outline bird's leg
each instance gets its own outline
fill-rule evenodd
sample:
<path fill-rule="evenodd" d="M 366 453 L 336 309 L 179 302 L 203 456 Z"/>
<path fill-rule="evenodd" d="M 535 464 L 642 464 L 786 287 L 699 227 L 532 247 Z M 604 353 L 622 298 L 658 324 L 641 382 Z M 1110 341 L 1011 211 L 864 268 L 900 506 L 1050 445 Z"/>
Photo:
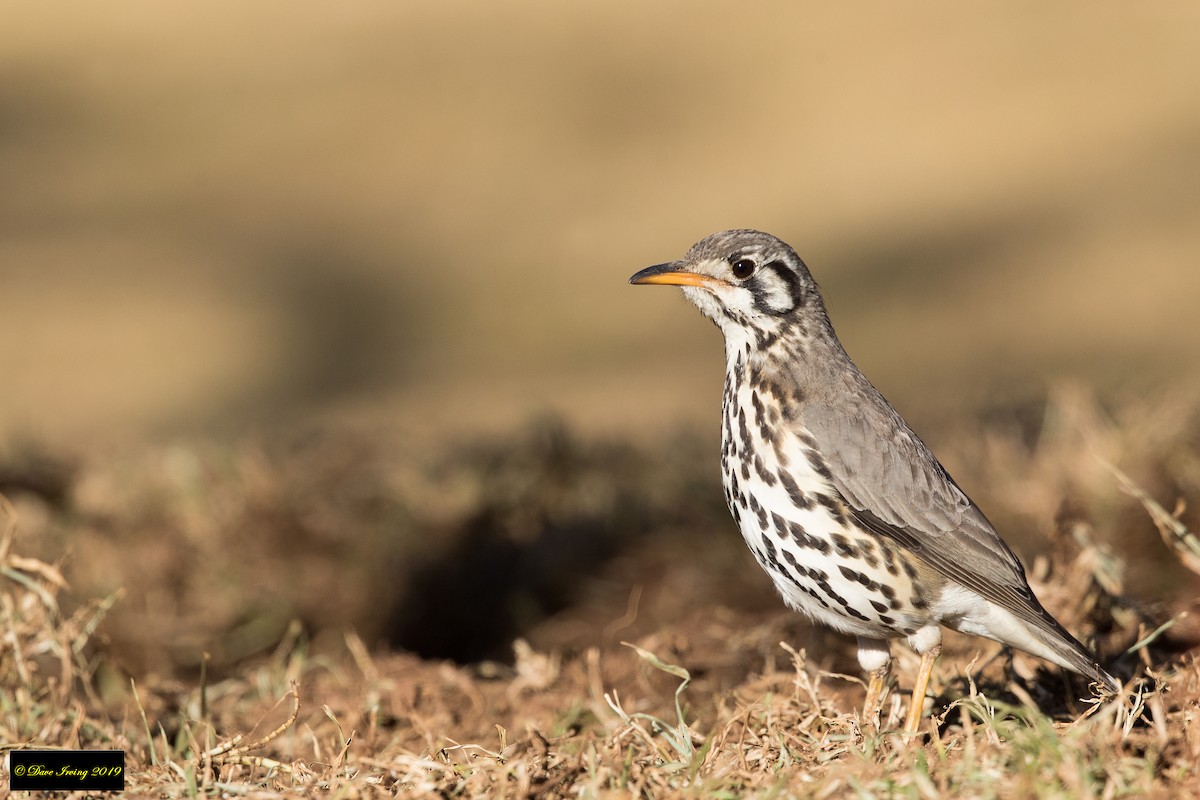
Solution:
<path fill-rule="evenodd" d="M 891 658 L 889 642 L 885 639 L 876 639 L 860 636 L 857 640 L 858 649 L 857 656 L 861 668 L 870 675 L 862 718 L 864 724 L 870 724 L 878 729 L 881 696 L 885 682 L 890 670 Z"/>
<path fill-rule="evenodd" d="M 883 666 L 871 671 L 864 704 L 862 719 L 864 723 L 872 725 L 878 730 L 880 723 L 880 710 L 883 689 L 890 671 L 891 662 L 887 661 Z"/>
<path fill-rule="evenodd" d="M 934 664 L 941 652 L 941 646 L 939 644 L 923 653 L 922 657 L 912 692 L 911 702 L 904 726 L 904 733 L 909 734 L 916 733 L 920 725 L 925 697 Z"/>

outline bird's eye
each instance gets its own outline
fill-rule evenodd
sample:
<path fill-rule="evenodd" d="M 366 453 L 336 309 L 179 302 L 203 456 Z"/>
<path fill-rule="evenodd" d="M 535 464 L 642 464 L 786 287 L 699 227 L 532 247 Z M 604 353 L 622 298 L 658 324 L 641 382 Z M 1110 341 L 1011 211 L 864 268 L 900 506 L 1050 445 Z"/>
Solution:
<path fill-rule="evenodd" d="M 753 260 L 746 258 L 742 258 L 732 263 L 731 267 L 733 275 L 739 280 L 743 280 L 751 276 L 754 272 L 756 268 L 756 264 Z"/>

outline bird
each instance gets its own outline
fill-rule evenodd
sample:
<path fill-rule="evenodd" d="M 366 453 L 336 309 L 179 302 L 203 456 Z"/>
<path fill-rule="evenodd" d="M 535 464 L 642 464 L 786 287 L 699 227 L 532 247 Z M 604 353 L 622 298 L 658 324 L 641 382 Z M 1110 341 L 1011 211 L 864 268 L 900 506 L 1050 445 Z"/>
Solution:
<path fill-rule="evenodd" d="M 968 497 L 917 434 L 852 361 L 834 331 L 816 282 L 794 248 L 767 232 L 745 229 L 716 232 L 693 245 L 682 259 L 641 269 L 628 280 L 635 285 L 673 285 L 723 332 L 726 360 L 722 408 L 721 472 L 725 501 L 748 547 L 787 605 L 817 622 L 857 638 L 857 661 L 868 677 L 863 719 L 876 721 L 892 662 L 890 642 L 902 637 L 921 658 L 902 732 L 918 733 L 933 665 L 941 651 L 942 627 L 995 640 L 1087 677 L 1104 696 L 1120 691 L 1120 683 L 1037 601 L 1021 563 L 977 505 Z"/>

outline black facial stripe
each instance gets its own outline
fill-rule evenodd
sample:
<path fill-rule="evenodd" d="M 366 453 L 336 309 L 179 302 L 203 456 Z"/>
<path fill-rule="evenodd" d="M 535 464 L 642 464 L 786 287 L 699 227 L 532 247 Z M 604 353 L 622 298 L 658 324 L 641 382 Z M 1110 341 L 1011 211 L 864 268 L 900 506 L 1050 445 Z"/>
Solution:
<path fill-rule="evenodd" d="M 803 289 L 798 275 L 783 262 L 776 260 L 763 265 L 758 271 L 745 285 L 753 294 L 755 305 L 762 312 L 776 315 L 789 313 L 799 306 L 803 298 Z M 774 276 L 778 278 L 789 296 L 790 304 L 784 309 L 772 308 L 767 301 L 768 289 L 764 282 L 774 280 Z"/>
<path fill-rule="evenodd" d="M 786 285 L 792 300 L 792 307 L 796 308 L 802 304 L 804 292 L 798 274 L 781 261 L 775 260 L 766 264 L 763 268 L 772 270 Z"/>

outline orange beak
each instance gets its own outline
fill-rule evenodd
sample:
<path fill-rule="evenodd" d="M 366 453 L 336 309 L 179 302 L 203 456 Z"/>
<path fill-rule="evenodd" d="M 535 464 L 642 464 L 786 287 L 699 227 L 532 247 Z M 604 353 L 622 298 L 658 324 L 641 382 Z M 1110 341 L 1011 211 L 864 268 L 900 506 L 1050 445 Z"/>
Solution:
<path fill-rule="evenodd" d="M 703 288 L 711 288 L 726 283 L 720 279 L 677 268 L 678 261 L 652 266 L 642 270 L 633 275 L 629 280 L 630 284 L 641 285 L 651 284 L 666 285 L 691 286 Z"/>

